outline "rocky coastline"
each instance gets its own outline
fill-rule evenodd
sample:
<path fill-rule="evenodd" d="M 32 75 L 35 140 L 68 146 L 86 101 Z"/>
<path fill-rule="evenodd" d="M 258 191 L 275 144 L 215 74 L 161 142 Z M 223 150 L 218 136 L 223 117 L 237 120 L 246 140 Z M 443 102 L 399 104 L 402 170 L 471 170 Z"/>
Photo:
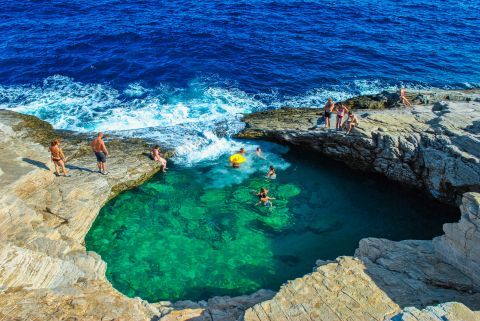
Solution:
<path fill-rule="evenodd" d="M 105 277 L 106 265 L 96 253 L 86 251 L 83 240 L 99 211 L 106 201 L 123 190 L 136 186 L 158 172 L 159 167 L 146 157 L 147 147 L 144 141 L 109 141 L 112 156 L 109 161 L 112 174 L 106 177 L 93 173 L 92 157 L 86 144 L 88 137 L 77 133 L 54 131 L 50 125 L 33 117 L 0 110 L 0 182 L 0 320 L 193 320 L 197 321 L 356 320 L 480 320 L 480 270 L 480 193 L 479 137 L 480 133 L 480 100 L 477 92 L 443 92 L 419 95 L 427 105 L 417 105 L 410 109 L 397 109 L 389 104 L 396 97 L 383 94 L 388 102 L 375 105 L 383 110 L 359 110 L 360 126 L 350 135 L 310 128 L 316 124 L 319 109 L 282 109 L 245 116 L 247 127 L 238 137 L 264 139 L 301 146 L 342 161 L 353 167 L 383 174 L 389 178 L 420 189 L 445 202 L 459 204 L 462 216 L 458 223 L 444 225 L 445 234 L 431 241 L 406 240 L 400 242 L 371 238 L 361 240 L 354 257 L 341 257 L 334 261 L 317 261 L 317 266 L 312 273 L 285 283 L 277 293 L 261 290 L 253 294 L 234 298 L 218 297 L 199 302 L 165 302 L 149 303 L 138 298 L 128 298 L 114 289 Z M 45 144 L 54 137 L 60 137 L 69 160 L 68 165 L 76 180 L 53 176 Z M 350 106 L 368 106 L 368 101 L 382 101 L 380 96 L 357 98 Z"/>
<path fill-rule="evenodd" d="M 318 120 L 322 118 L 322 110 L 318 108 L 285 108 L 251 114 L 244 117 L 246 128 L 236 136 L 242 138 L 268 140 L 291 145 L 318 152 L 330 158 L 344 162 L 351 167 L 364 171 L 377 173 L 395 181 L 420 189 L 435 198 L 446 203 L 459 204 L 464 192 L 480 192 L 480 90 L 469 91 L 448 91 L 411 93 L 410 98 L 414 103 L 427 100 L 427 104 L 415 105 L 411 108 L 399 108 L 397 95 L 385 93 L 354 98 L 344 103 L 355 111 L 360 123 L 349 135 L 334 129 L 327 130 Z"/>

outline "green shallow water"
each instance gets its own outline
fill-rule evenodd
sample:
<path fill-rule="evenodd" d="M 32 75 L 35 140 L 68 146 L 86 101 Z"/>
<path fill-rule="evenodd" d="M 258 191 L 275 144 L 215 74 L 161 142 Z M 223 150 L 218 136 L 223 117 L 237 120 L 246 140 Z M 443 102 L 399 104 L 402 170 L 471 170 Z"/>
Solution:
<path fill-rule="evenodd" d="M 340 255 L 352 255 L 361 238 L 371 236 L 396 240 L 407 239 L 428 239 L 441 234 L 442 223 L 456 220 L 458 214 L 456 210 L 425 199 L 417 193 L 404 190 L 396 185 L 350 170 L 343 165 L 296 152 L 280 155 L 286 151 L 276 145 L 264 144 L 269 161 L 250 158 L 245 167 L 237 170 L 226 167 L 222 160 L 209 165 L 201 164 L 193 168 L 171 167 L 167 175 L 159 174 L 138 188 L 124 192 L 108 203 L 101 211 L 86 238 L 87 249 L 99 253 L 107 263 L 107 277 L 118 290 L 129 296 L 138 296 L 149 301 L 190 299 L 199 300 L 218 295 L 241 295 L 265 288 L 276 290 L 285 281 L 310 272 L 316 259 L 332 259 Z M 271 196 L 276 198 L 273 210 L 253 205 L 258 201 L 253 192 L 263 186 L 268 188 Z M 279 168 L 277 180 L 266 182 L 264 173 L 271 162 Z"/>

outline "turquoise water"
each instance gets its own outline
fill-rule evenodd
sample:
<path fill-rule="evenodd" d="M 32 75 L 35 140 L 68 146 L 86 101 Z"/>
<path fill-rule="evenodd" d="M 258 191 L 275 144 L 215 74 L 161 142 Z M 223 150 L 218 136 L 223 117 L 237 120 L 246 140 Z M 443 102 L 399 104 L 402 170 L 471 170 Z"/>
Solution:
<path fill-rule="evenodd" d="M 129 296 L 139 296 L 149 301 L 190 299 L 195 300 L 207 299 L 215 295 L 239 295 L 252 292 L 261 288 L 278 289 L 283 282 L 311 271 L 316 259 L 332 259 L 340 255 L 352 255 L 360 239 L 367 236 L 382 237 L 394 240 L 409 239 L 429 239 L 440 234 L 442 224 L 457 219 L 457 210 L 427 200 L 423 195 L 402 189 L 397 185 L 348 169 L 344 165 L 297 151 L 287 152 L 285 148 L 264 143 L 266 161 L 249 154 L 247 163 L 240 169 L 228 168 L 225 157 L 212 164 L 199 164 L 194 167 L 171 166 L 167 174 L 159 174 L 137 188 L 122 193 L 103 208 L 86 238 L 87 249 L 99 253 L 107 263 L 107 277 L 118 290 Z M 255 194 L 261 186 L 270 190 L 269 195 L 275 198 L 272 209 L 254 205 L 257 201 Z M 278 179 L 267 182 L 264 176 L 270 163 L 277 167 Z"/>

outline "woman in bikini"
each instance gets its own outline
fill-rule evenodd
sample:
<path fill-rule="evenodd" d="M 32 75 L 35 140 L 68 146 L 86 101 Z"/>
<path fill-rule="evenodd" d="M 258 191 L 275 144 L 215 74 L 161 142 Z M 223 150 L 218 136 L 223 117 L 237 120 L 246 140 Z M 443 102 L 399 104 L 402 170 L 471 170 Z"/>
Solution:
<path fill-rule="evenodd" d="M 69 176 L 67 171 L 65 167 L 65 156 L 60 146 L 60 142 L 57 138 L 56 140 L 52 141 L 49 150 L 51 154 L 51 159 L 55 166 L 55 172 L 57 176 L 60 176 L 59 169 L 60 166 L 65 177 Z"/>
<path fill-rule="evenodd" d="M 349 112 L 349 109 L 345 106 L 342 104 L 341 103 L 339 108 L 338 106 L 336 117 L 336 130 L 341 130 L 342 126 L 342 122 L 345 112 Z"/>

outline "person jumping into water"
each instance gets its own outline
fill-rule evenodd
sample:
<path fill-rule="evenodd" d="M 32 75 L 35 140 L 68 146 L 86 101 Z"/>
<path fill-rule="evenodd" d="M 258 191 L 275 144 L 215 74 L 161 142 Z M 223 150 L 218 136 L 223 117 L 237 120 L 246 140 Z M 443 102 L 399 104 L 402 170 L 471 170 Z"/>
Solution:
<path fill-rule="evenodd" d="M 103 140 L 103 132 L 99 132 L 96 138 L 92 141 L 91 145 L 92 151 L 93 151 L 95 155 L 97 160 L 98 172 L 104 175 L 108 175 L 106 164 L 106 160 L 109 155 L 109 153 L 107 149 Z"/>
<path fill-rule="evenodd" d="M 151 154 L 152 157 L 154 161 L 159 162 L 160 162 L 162 170 L 165 173 L 167 169 L 167 163 L 166 159 L 161 156 L 164 156 L 160 153 L 160 149 L 159 145 L 155 145 L 154 149 L 152 149 Z"/>
<path fill-rule="evenodd" d="M 329 98 L 327 102 L 324 107 L 324 108 L 325 128 L 330 128 L 330 122 L 331 116 L 335 106 L 335 103 L 334 103 L 332 98 Z"/>
<path fill-rule="evenodd" d="M 336 130 L 341 130 L 343 124 L 342 123 L 342 122 L 345 112 L 349 112 L 349 110 L 345 105 L 341 104 L 340 103 L 340 107 L 337 108 L 336 121 Z"/>
<path fill-rule="evenodd" d="M 407 99 L 405 95 L 406 93 L 404 85 L 402 84 L 400 91 L 400 100 L 403 105 L 407 106 L 411 106 L 411 104 L 408 99 Z"/>
<path fill-rule="evenodd" d="M 68 172 L 65 167 L 65 164 L 66 158 L 63 151 L 60 146 L 60 142 L 57 138 L 56 140 L 52 141 L 50 147 L 49 146 L 49 151 L 51 154 L 51 159 L 54 164 L 55 168 L 55 172 L 56 176 L 60 176 L 59 169 L 60 166 L 65 177 L 69 176 Z"/>

